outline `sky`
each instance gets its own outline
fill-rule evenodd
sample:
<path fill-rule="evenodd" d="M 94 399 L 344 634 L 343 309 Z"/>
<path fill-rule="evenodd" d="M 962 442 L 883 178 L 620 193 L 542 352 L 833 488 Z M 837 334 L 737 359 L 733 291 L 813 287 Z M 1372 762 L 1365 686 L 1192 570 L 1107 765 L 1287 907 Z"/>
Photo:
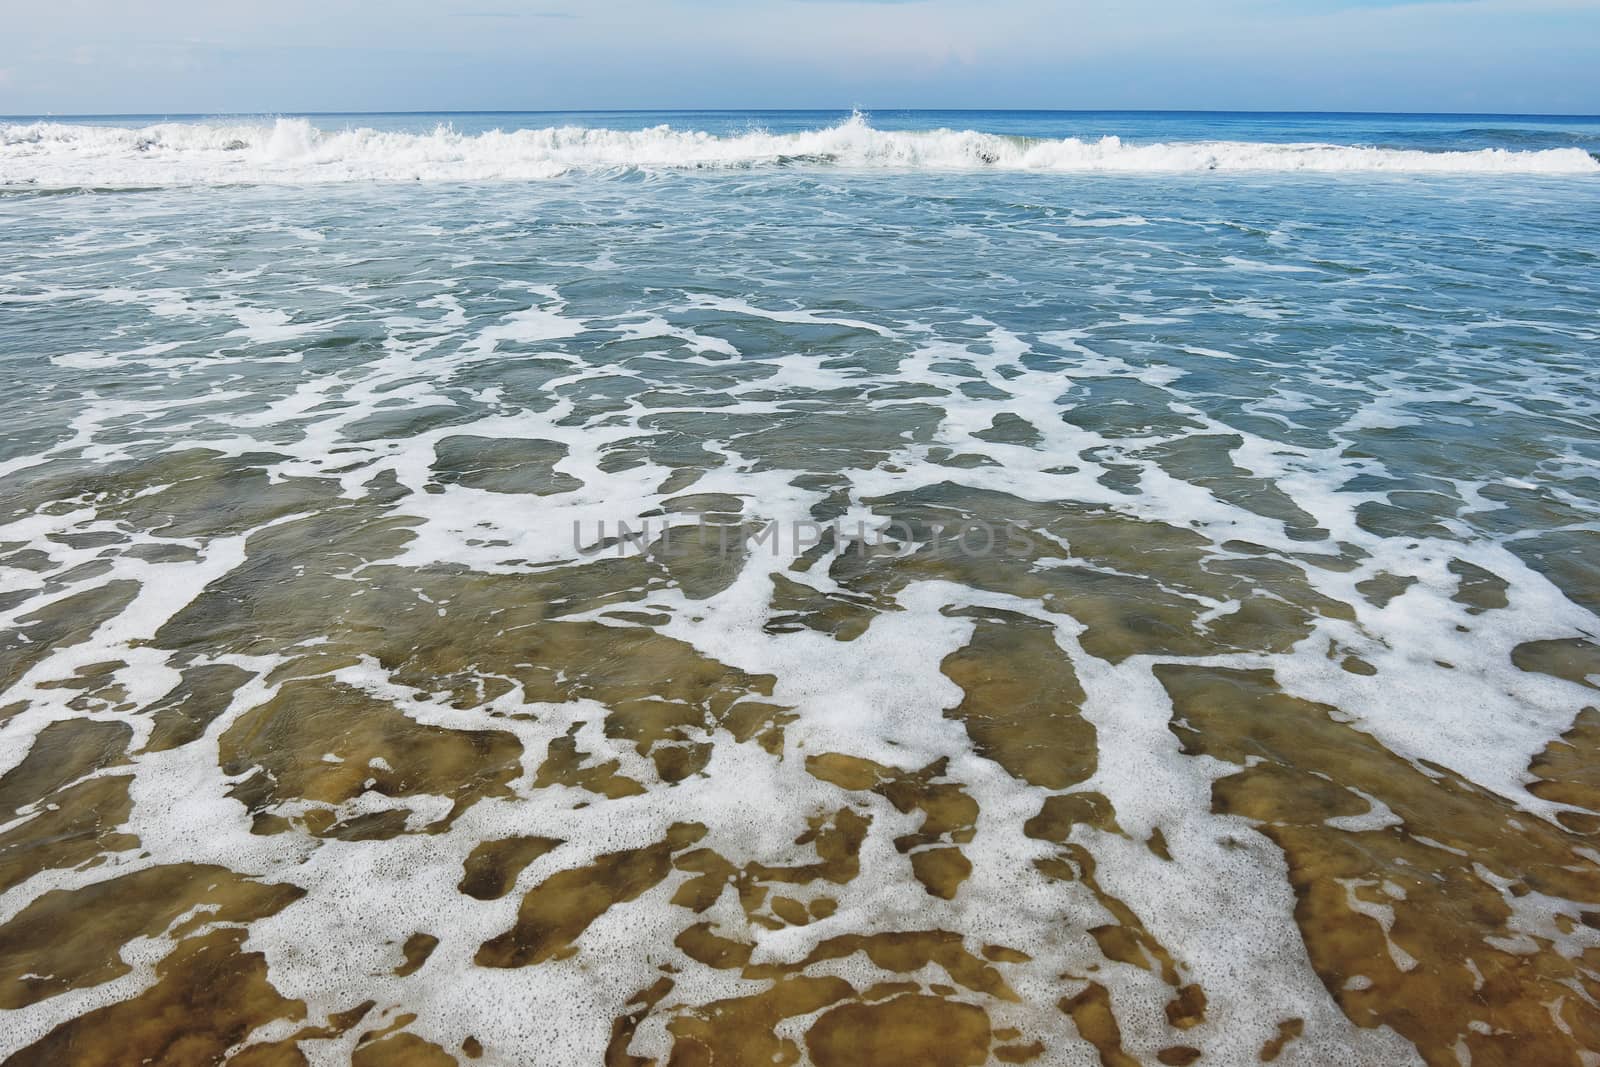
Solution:
<path fill-rule="evenodd" d="M 341 111 L 683 108 L 977 108 L 1423 111 L 1600 114 L 1600 0 L 872 0 L 230 0 L 0 0 L 0 114 L 188 114 Z"/>

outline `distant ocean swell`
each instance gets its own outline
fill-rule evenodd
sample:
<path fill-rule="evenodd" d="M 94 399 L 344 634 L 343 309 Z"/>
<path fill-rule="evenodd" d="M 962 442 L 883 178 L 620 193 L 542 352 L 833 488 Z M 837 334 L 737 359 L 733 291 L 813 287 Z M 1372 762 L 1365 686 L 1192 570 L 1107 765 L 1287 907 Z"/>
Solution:
<path fill-rule="evenodd" d="M 1214 141 L 1129 144 L 1114 136 L 1097 140 L 1024 138 L 946 129 L 923 132 L 881 131 L 859 115 L 830 128 L 786 135 L 755 131 L 729 137 L 662 126 L 633 132 L 570 126 L 465 135 L 445 125 L 425 134 L 385 132 L 362 127 L 323 132 L 303 118 L 257 123 L 167 123 L 136 129 L 41 122 L 0 125 L 0 185 L 24 184 L 47 187 L 438 180 L 523 180 L 559 177 L 578 170 L 748 168 L 787 165 L 832 166 L 861 169 L 1161 173 L 1214 171 L 1600 175 L 1600 161 L 1583 149 L 1431 151 L 1313 143 L 1291 144 Z"/>

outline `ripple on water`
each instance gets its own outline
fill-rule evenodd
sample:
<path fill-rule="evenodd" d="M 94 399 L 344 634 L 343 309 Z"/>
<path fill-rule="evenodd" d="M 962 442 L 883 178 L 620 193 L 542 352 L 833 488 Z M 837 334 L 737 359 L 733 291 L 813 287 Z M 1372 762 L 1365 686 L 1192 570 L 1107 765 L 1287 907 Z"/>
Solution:
<path fill-rule="evenodd" d="M 1574 1063 L 1600 1054 L 1600 570 L 1600 417 L 1591 264 L 1568 249 L 1594 230 L 1593 191 L 1522 181 L 1188 180 L 775 172 L 470 187 L 178 190 L 127 197 L 0 197 L 12 241 L 0 253 L 0 359 L 15 369 L 0 414 L 16 431 L 0 448 L 0 1049 L 19 1063 L 928 1063 Z"/>

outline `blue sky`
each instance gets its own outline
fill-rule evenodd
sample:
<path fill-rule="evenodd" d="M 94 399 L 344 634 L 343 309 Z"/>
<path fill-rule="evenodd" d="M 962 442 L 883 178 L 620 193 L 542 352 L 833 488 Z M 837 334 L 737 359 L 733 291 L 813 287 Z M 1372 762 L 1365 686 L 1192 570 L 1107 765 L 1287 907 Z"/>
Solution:
<path fill-rule="evenodd" d="M 1222 0 L 1201 4 L 1179 0 L 571 0 L 278 0 L 165 0 L 158 4 L 111 0 L 0 1 L 6 5 L 0 37 L 0 113 L 132 113 L 680 107 L 971 107 L 1403 110 L 1600 113 L 1600 0 Z"/>

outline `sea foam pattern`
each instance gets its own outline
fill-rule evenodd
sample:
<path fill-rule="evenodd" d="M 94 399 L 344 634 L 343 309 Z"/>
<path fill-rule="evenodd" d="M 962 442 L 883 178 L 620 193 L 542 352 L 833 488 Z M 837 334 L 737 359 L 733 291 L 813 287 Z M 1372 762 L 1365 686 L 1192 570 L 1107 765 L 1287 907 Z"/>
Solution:
<path fill-rule="evenodd" d="M 776 1064 L 852 1067 L 952 1064 L 1582 1065 L 1600 1050 L 1600 374 L 1600 183 L 1494 175 L 1464 181 L 880 172 L 871 180 L 771 167 L 602 181 L 342 184 L 0 197 L 0 972 L 0 1060 L 26 1067 L 159 1063 Z M 707 551 L 694 527 L 779 523 L 782 539 Z M 1022 530 L 986 555 L 961 550 L 952 532 L 975 520 Z M 801 548 L 787 533 L 802 521 L 845 531 Z M 891 543 L 862 546 L 851 534 L 894 522 Z M 615 540 L 624 519 L 652 552 Z"/>
<path fill-rule="evenodd" d="M 1309 143 L 1199 142 L 1131 144 L 1114 135 L 1095 140 L 1026 138 L 947 129 L 919 132 L 878 130 L 859 114 L 831 128 L 782 135 L 757 131 L 723 136 L 662 126 L 639 131 L 568 126 L 464 134 L 444 124 L 429 133 L 388 132 L 363 127 L 323 131 L 306 119 L 286 118 L 263 124 L 169 123 L 134 129 L 41 122 L 0 126 L 0 184 L 26 183 L 49 187 L 100 187 L 235 183 L 287 183 L 420 180 L 438 181 L 546 179 L 588 170 L 771 167 L 777 165 L 937 171 L 977 170 L 1102 173 L 1269 172 L 1600 175 L 1600 162 L 1583 149 L 1432 151 Z"/>

